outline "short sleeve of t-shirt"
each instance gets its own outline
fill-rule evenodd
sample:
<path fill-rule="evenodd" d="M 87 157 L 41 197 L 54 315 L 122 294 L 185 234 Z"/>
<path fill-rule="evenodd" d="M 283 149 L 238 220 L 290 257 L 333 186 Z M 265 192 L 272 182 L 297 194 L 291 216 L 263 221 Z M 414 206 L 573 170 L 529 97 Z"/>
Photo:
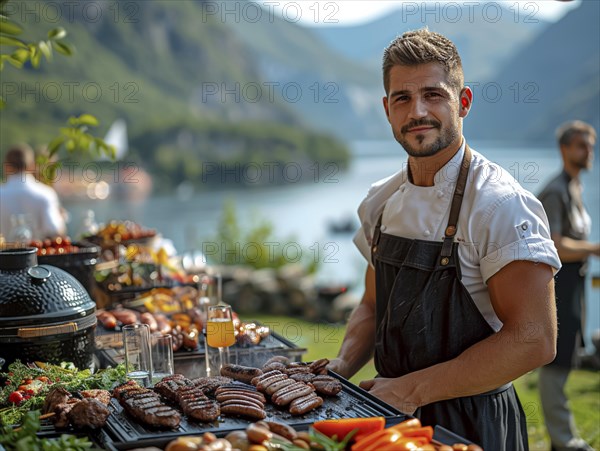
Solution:
<path fill-rule="evenodd" d="M 561 267 L 557 251 L 551 238 L 545 212 L 541 204 L 535 197 L 517 192 L 510 194 L 506 194 L 495 202 L 487 211 L 479 228 L 482 239 L 479 244 L 480 266 L 482 277 L 485 282 L 505 266 L 513 261 L 522 260 L 548 264 L 556 271 Z"/>

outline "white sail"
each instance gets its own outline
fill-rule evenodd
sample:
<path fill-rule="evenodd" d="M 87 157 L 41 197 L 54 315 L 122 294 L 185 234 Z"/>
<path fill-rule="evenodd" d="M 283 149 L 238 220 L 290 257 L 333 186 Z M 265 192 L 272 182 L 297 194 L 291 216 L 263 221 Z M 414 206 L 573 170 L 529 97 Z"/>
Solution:
<path fill-rule="evenodd" d="M 104 139 L 106 143 L 115 147 L 116 153 L 116 160 L 118 161 L 123 159 L 126 154 L 128 150 L 128 146 L 127 127 L 125 120 L 121 119 L 117 119 L 111 126 L 106 135 Z M 107 160 L 107 157 L 102 157 L 103 160 Z"/>

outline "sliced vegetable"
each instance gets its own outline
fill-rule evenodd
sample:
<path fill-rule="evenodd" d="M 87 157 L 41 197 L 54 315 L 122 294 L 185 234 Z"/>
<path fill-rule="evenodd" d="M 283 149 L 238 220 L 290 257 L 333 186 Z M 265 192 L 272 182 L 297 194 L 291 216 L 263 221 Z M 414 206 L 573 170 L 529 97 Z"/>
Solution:
<path fill-rule="evenodd" d="M 325 435 L 331 438 L 335 437 L 341 441 L 353 430 L 357 430 L 357 436 L 364 436 L 384 429 L 385 425 L 385 417 L 372 417 L 370 418 L 350 418 L 323 420 L 314 423 L 313 428 Z"/>

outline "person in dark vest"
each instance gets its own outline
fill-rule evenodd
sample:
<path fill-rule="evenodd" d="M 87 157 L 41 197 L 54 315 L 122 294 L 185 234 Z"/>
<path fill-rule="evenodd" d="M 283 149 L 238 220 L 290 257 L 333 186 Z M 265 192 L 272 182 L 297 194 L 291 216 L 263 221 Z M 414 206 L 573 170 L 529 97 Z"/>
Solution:
<path fill-rule="evenodd" d="M 543 205 L 548 217 L 551 235 L 559 254 L 562 264 L 562 268 L 555 278 L 558 321 L 558 331 L 557 354 L 555 360 L 539 370 L 539 387 L 546 427 L 550 436 L 553 451 L 593 450 L 577 433 L 564 388 L 579 347 L 583 346 L 583 324 L 585 305 L 585 280 L 588 256 L 600 256 L 600 243 L 593 243 L 588 241 L 591 228 L 591 219 L 583 204 L 582 195 L 583 188 L 579 176 L 582 171 L 591 169 L 596 138 L 596 133 L 592 126 L 581 121 L 574 121 L 563 124 L 556 132 L 564 169 L 546 185 L 538 196 Z"/>
<path fill-rule="evenodd" d="M 328 367 L 345 377 L 351 377 L 374 356 L 378 377 L 360 383 L 370 393 L 430 426 L 440 425 L 491 451 L 516 451 L 528 449 L 526 418 L 511 381 L 524 374 L 555 359 L 556 317 L 553 276 L 561 266 L 541 203 L 506 171 L 469 147 L 462 134 L 462 125 L 473 104 L 472 90 L 465 85 L 460 57 L 454 44 L 444 36 L 424 29 L 404 33 L 386 48 L 383 60 L 384 108 L 395 138 L 408 154 L 408 165 L 389 177 L 373 184 L 358 210 L 362 226 L 353 240 L 369 264 L 366 271 L 365 294 L 352 315 L 338 356 Z"/>

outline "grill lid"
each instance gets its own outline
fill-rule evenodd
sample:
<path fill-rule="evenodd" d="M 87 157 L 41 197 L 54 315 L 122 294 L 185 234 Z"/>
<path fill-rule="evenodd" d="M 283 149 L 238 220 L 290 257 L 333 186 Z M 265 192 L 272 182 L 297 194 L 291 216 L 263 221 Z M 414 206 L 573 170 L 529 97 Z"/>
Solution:
<path fill-rule="evenodd" d="M 1 335 L 6 336 L 8 330 L 28 326 L 44 326 L 48 325 L 57 326 L 70 323 L 80 323 L 83 318 L 95 313 L 95 304 L 81 284 L 70 274 L 58 268 L 48 265 L 37 265 L 36 248 L 0 250 L 0 327 Z"/>

